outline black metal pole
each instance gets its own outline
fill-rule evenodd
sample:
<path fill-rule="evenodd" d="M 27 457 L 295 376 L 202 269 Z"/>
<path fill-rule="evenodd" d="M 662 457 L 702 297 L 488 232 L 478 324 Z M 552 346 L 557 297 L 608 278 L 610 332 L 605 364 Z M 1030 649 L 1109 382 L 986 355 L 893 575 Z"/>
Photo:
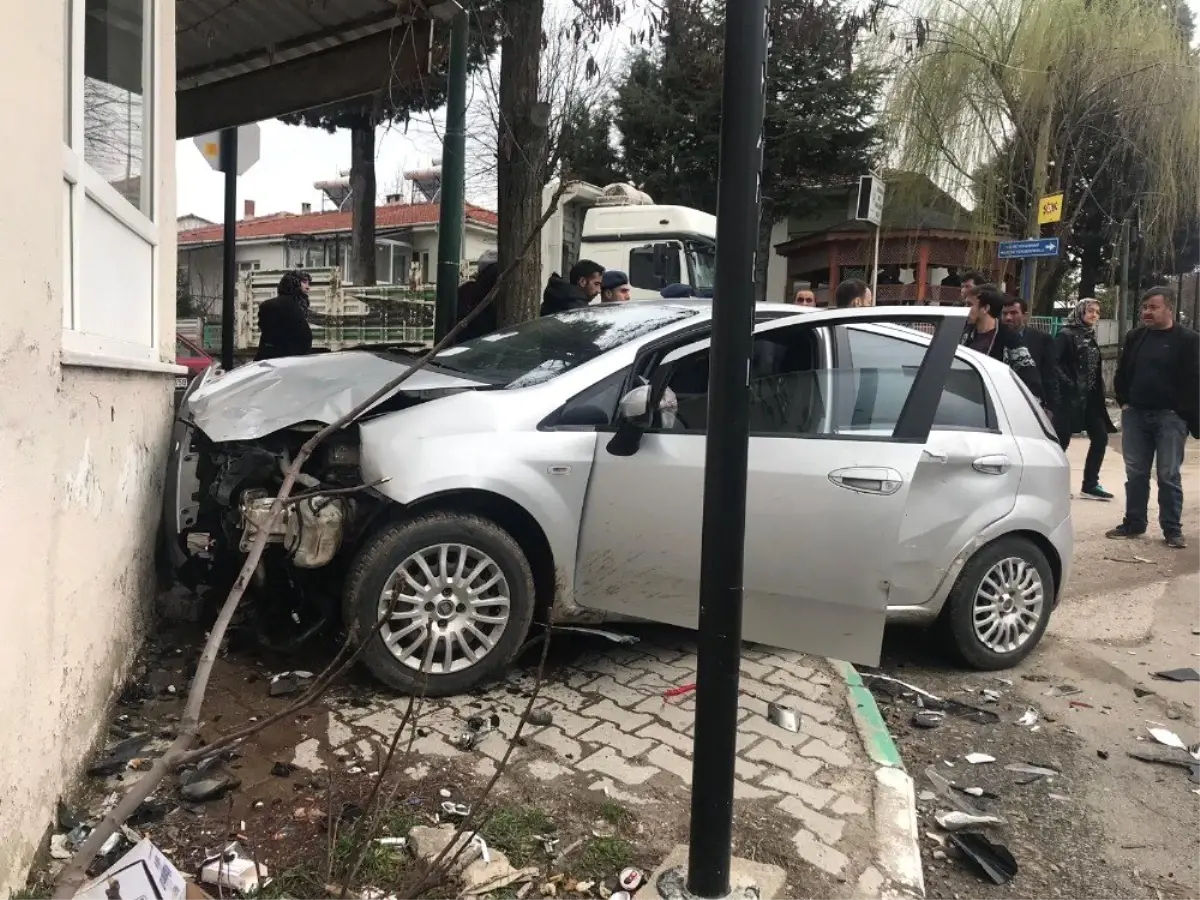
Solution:
<path fill-rule="evenodd" d="M 221 365 L 227 372 L 234 366 L 234 323 L 237 267 L 236 260 L 237 139 L 237 128 L 228 128 L 221 131 L 220 140 L 220 166 L 224 176 L 223 289 L 222 295 L 221 354 Z"/>
<path fill-rule="evenodd" d="M 699 631 L 690 836 L 687 888 L 695 897 L 716 898 L 729 893 L 740 656 L 749 426 L 748 372 L 752 347 L 755 297 L 755 264 L 760 208 L 759 187 L 769 0 L 728 0 L 726 8 L 717 216 L 717 249 L 710 365 L 708 430 L 706 448 L 699 600 Z"/>
<path fill-rule="evenodd" d="M 460 12 L 451 20 L 446 127 L 444 135 L 440 208 L 435 315 L 435 341 L 440 341 L 455 324 L 461 260 L 465 196 L 465 133 L 467 70 L 468 19 L 466 12 Z"/>

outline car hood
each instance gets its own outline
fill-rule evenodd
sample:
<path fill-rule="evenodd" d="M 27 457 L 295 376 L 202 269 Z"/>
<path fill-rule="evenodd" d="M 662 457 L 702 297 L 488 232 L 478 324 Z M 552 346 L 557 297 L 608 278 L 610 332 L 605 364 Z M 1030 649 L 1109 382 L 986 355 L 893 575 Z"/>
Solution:
<path fill-rule="evenodd" d="M 355 351 L 318 354 L 256 362 L 219 375 L 209 368 L 182 402 L 180 413 L 215 442 L 256 439 L 288 427 L 306 422 L 332 423 L 411 367 L 412 359 L 402 356 Z M 461 390 L 468 390 L 488 386 L 434 367 L 419 370 L 379 404 L 401 392 L 421 401 Z"/>

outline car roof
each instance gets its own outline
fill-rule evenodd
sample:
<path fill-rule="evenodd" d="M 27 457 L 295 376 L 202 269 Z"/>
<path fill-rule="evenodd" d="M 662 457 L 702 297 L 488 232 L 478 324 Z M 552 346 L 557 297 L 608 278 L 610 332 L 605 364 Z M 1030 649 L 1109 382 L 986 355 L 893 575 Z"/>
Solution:
<path fill-rule="evenodd" d="M 641 304 L 648 304 L 668 308 L 684 309 L 694 311 L 698 310 L 712 313 L 713 298 L 697 297 L 685 298 L 654 299 L 631 301 Z M 817 311 L 824 308 L 814 308 L 804 307 L 778 302 L 755 302 L 754 308 L 756 312 L 773 312 L 795 314 L 800 314 Z"/>

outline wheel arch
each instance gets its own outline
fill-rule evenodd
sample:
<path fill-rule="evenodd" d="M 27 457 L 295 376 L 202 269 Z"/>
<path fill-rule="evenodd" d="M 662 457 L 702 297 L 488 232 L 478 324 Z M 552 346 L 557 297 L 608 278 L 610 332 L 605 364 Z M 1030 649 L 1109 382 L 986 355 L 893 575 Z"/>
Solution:
<path fill-rule="evenodd" d="M 406 505 L 395 504 L 390 515 L 379 518 L 392 521 L 435 511 L 467 513 L 477 515 L 490 520 L 509 533 L 525 553 L 533 574 L 536 599 L 535 621 L 546 622 L 556 594 L 556 580 L 554 558 L 547 535 L 532 514 L 518 503 L 507 497 L 487 490 L 470 488 L 449 490 L 428 495 Z"/>
<path fill-rule="evenodd" d="M 1050 566 L 1054 584 L 1054 602 L 1052 608 L 1056 608 L 1059 602 L 1063 580 L 1063 562 L 1057 550 L 1049 538 L 1038 532 L 1030 530 L 1016 530 L 1003 534 L 984 545 L 980 550 L 998 540 L 1008 537 L 1020 537 L 1028 540 L 1036 546 L 1042 552 Z"/>

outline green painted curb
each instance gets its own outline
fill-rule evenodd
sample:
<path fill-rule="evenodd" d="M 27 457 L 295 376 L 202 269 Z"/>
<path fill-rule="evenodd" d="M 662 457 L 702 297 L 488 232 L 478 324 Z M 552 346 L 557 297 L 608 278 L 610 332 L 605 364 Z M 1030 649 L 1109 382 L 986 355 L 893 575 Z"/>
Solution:
<path fill-rule="evenodd" d="M 852 664 L 843 661 L 831 660 L 846 685 L 852 715 L 869 756 L 877 765 L 904 770 L 904 764 L 873 696 Z"/>

